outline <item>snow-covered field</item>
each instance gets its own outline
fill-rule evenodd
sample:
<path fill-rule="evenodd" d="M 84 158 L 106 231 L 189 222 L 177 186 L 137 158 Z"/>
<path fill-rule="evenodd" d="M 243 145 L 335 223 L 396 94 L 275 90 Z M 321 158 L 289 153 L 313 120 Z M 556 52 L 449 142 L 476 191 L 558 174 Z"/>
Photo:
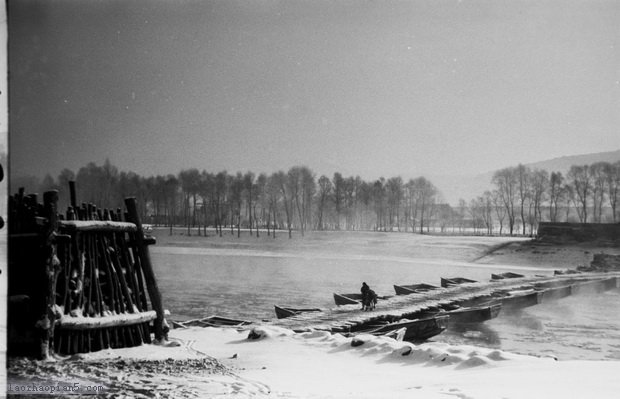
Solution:
<path fill-rule="evenodd" d="M 227 398 L 470 398 L 616 398 L 620 389 L 620 361 L 613 360 L 614 356 L 601 356 L 600 360 L 567 360 L 560 356 L 558 361 L 547 351 L 538 351 L 533 347 L 530 355 L 512 353 L 496 348 L 442 342 L 439 336 L 431 342 L 416 345 L 382 337 L 361 336 L 354 339 L 322 332 L 294 334 L 290 331 L 260 324 L 254 327 L 260 339 L 248 339 L 249 330 L 206 328 L 175 329 L 170 331 L 170 345 L 144 345 L 140 347 L 97 352 L 49 362 L 40 362 L 24 359 L 10 359 L 7 389 L 13 394 L 17 388 L 57 389 L 65 393 L 73 389 L 83 394 L 96 393 L 104 397 Z M 490 256 L 484 256 L 476 261 L 484 264 L 519 265 L 525 267 L 575 267 L 570 262 L 582 262 L 600 248 L 529 248 L 525 246 L 508 246 Z M 387 255 L 400 246 L 401 252 L 393 256 L 404 256 L 403 249 L 416 252 L 422 243 L 437 250 L 437 258 L 450 251 L 467 252 L 463 260 L 470 261 L 497 244 L 493 239 L 459 238 L 427 238 L 408 247 L 402 246 L 410 240 L 398 234 L 384 239 L 389 243 L 384 253 L 372 247 L 373 256 Z M 363 236 L 349 235 L 337 242 L 332 252 L 340 254 L 345 247 L 349 252 L 364 252 Z M 581 326 L 571 338 L 597 352 L 597 338 Z M 278 240 L 264 251 L 300 251 L 285 240 Z M 620 343 L 613 343 L 613 334 L 605 337 L 606 353 L 620 351 Z M 555 318 L 556 309 L 540 309 L 538 317 Z M 609 303 L 610 317 L 618 318 L 618 303 Z M 312 241 L 306 240 L 303 252 L 312 252 Z M 234 240 L 216 243 L 221 247 L 234 246 Z M 618 302 L 618 293 L 606 296 L 610 302 Z M 572 321 L 580 323 L 585 319 L 574 312 Z M 567 302 L 558 308 L 568 315 Z M 196 246 L 199 238 L 192 237 L 189 241 Z M 324 252 L 324 240 L 320 240 L 320 253 Z M 456 255 L 448 259 L 462 259 Z M 526 337 L 536 332 L 527 331 Z"/>
<path fill-rule="evenodd" d="M 47 375 L 46 380 L 37 380 L 39 385 L 64 383 L 70 385 L 78 382 L 80 387 L 98 387 L 100 394 L 112 397 L 162 397 L 307 398 L 530 398 L 616 398 L 620 389 L 620 362 L 588 361 L 557 361 L 553 358 L 517 355 L 501 351 L 470 346 L 454 346 L 438 343 L 415 345 L 383 337 L 363 336 L 354 339 L 322 332 L 296 334 L 273 327 L 258 327 L 261 339 L 248 339 L 248 330 L 239 332 L 233 329 L 199 328 L 172 331 L 171 341 L 181 344 L 175 348 L 151 345 L 128 349 L 104 351 L 50 363 L 18 362 L 12 368 L 28 378 L 11 377 L 12 385 L 33 383 L 33 375 Z"/>

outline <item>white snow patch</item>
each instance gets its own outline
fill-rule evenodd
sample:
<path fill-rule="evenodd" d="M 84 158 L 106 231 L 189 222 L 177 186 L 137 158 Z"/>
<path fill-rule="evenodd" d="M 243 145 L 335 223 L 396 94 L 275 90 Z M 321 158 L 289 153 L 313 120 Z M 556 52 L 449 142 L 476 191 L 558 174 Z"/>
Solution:
<path fill-rule="evenodd" d="M 552 358 L 518 355 L 494 349 L 430 342 L 418 345 L 370 335 L 348 338 L 341 335 L 318 331 L 296 334 L 280 327 L 258 326 L 251 329 L 239 330 L 232 328 L 200 328 L 174 329 L 170 331 L 170 340 L 179 344 L 175 347 L 148 345 L 132 348 L 109 350 L 72 357 L 85 363 L 76 376 L 74 367 L 72 377 L 89 380 L 89 364 L 99 365 L 104 361 L 135 360 L 158 360 L 171 361 L 207 358 L 213 358 L 229 368 L 230 374 L 204 374 L 188 372 L 182 376 L 168 375 L 154 375 L 147 379 L 129 366 L 122 372 L 114 369 L 107 377 L 110 385 L 118 381 L 137 390 L 156 389 L 162 397 L 191 397 L 193 393 L 203 397 L 219 397 L 344 398 L 406 398 L 417 397 L 433 399 L 451 397 L 482 399 L 553 398 L 580 397 L 615 398 L 620 389 L 620 361 L 556 361 Z M 354 340 L 361 344 L 352 347 Z"/>

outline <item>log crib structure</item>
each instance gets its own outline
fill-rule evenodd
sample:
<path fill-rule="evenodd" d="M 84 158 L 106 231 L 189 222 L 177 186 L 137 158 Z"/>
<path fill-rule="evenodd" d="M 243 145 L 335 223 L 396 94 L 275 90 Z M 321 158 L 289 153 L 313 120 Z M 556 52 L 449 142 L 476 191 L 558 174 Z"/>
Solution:
<path fill-rule="evenodd" d="M 35 194 L 25 196 L 23 189 L 9 199 L 9 279 L 8 350 L 10 354 L 37 356 L 44 359 L 56 354 L 65 355 L 95 351 L 108 348 L 132 347 L 151 342 L 153 332 L 155 340 L 165 340 L 167 329 L 162 302 L 150 259 L 148 245 L 155 244 L 155 239 L 145 235 L 136 207 L 136 198 L 125 198 L 126 212 L 99 209 L 91 204 L 75 205 L 75 185 L 70 182 L 71 205 L 63 216 L 57 212 L 58 191 L 51 191 L 44 193 L 42 205 Z"/>

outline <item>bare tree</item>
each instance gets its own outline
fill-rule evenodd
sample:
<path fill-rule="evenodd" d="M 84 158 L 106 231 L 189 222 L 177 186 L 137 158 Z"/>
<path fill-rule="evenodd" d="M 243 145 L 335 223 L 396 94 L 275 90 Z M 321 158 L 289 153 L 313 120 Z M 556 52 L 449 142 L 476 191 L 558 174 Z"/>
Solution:
<path fill-rule="evenodd" d="M 310 214 L 312 198 L 315 191 L 315 184 L 314 177 L 310 169 L 304 166 L 295 166 L 288 171 L 287 178 L 286 191 L 284 191 L 285 198 L 290 195 L 291 211 L 294 203 L 297 211 L 299 222 L 300 231 L 303 237 Z"/>
<path fill-rule="evenodd" d="M 259 237 L 259 230 L 262 225 L 264 228 L 265 218 L 265 210 L 268 209 L 267 183 L 268 179 L 266 174 L 262 173 L 257 177 L 254 191 L 256 192 L 256 199 L 254 209 L 254 215 L 256 230 L 256 236 Z M 260 205 L 260 221 L 258 218 L 258 214 L 256 210 L 256 205 Z M 268 235 L 269 235 L 269 230 L 267 231 Z"/>
<path fill-rule="evenodd" d="M 605 162 L 598 162 L 590 165 L 590 173 L 592 177 L 592 198 L 593 210 L 592 214 L 594 223 L 602 223 L 602 218 L 603 205 L 606 194 L 607 188 L 606 170 L 607 172 L 609 164 Z"/>
<path fill-rule="evenodd" d="M 445 233 L 447 228 L 450 224 L 454 222 L 454 212 L 450 205 L 445 203 L 441 203 L 443 204 L 438 204 L 437 209 L 437 216 L 441 233 Z"/>
<path fill-rule="evenodd" d="M 202 200 L 202 207 L 201 207 L 203 223 L 203 232 L 205 237 L 207 237 L 207 227 L 212 220 L 217 232 L 217 218 L 216 214 L 217 208 L 215 190 L 215 177 L 214 175 L 203 170 L 200 175 L 198 193 Z"/>
<path fill-rule="evenodd" d="M 333 186 L 333 198 L 335 206 L 336 216 L 336 230 L 340 230 L 340 221 L 344 196 L 344 179 L 340 173 L 336 172 L 332 180 Z"/>
<path fill-rule="evenodd" d="M 385 180 L 382 176 L 380 179 L 374 182 L 372 191 L 373 195 L 373 200 L 375 207 L 375 213 L 377 216 L 377 222 L 375 228 L 378 231 L 385 231 L 386 228 L 385 223 L 385 184 Z"/>
<path fill-rule="evenodd" d="M 179 179 L 184 196 L 184 210 L 185 222 L 187 229 L 187 236 L 191 235 L 190 226 L 195 225 L 196 217 L 196 207 L 200 178 L 200 173 L 197 168 L 186 170 L 182 170 L 179 174 Z M 193 203 L 191 216 L 190 220 L 190 199 L 193 199 Z"/>
<path fill-rule="evenodd" d="M 326 206 L 331 195 L 332 194 L 333 186 L 329 178 L 323 175 L 318 179 L 318 184 L 317 209 L 317 230 L 324 230 L 324 222 L 323 218 Z"/>
<path fill-rule="evenodd" d="M 173 231 L 173 227 L 175 216 L 175 212 L 178 192 L 179 190 L 179 181 L 174 175 L 170 174 L 166 176 L 164 184 L 165 211 L 167 216 L 167 222 L 169 226 L 169 234 L 172 235 Z"/>
<path fill-rule="evenodd" d="M 398 231 L 400 231 L 400 207 L 404 194 L 402 178 L 400 176 L 389 178 L 386 184 L 387 203 L 388 203 L 389 220 L 390 230 L 393 230 L 394 221 L 396 221 L 396 226 Z"/>
<path fill-rule="evenodd" d="M 227 197 L 229 192 L 228 188 L 230 179 L 226 171 L 220 171 L 215 177 L 215 191 L 214 195 L 215 199 L 216 215 L 217 224 L 219 225 L 219 236 L 222 237 L 222 233 L 224 222 L 226 218 L 225 212 L 226 204 L 228 201 Z"/>
<path fill-rule="evenodd" d="M 266 186 L 266 191 L 269 201 L 269 207 L 267 225 L 269 230 L 270 223 L 272 227 L 272 238 L 276 238 L 277 219 L 278 209 L 278 203 L 281 202 L 281 192 L 280 187 L 281 183 L 284 179 L 284 172 L 279 172 L 273 174 L 268 178 Z"/>
<path fill-rule="evenodd" d="M 618 222 L 617 210 L 617 206 L 620 195 L 620 161 L 613 164 L 609 164 L 606 169 L 607 185 L 607 192 L 612 214 L 612 219 L 614 223 Z"/>
<path fill-rule="evenodd" d="M 506 210 L 506 214 L 508 218 L 510 235 L 513 235 L 515 223 L 515 205 L 517 185 L 518 183 L 516 172 L 516 168 L 505 168 L 495 172 L 492 178 L 492 182 L 496 185 L 498 194 L 501 201 Z"/>
<path fill-rule="evenodd" d="M 97 204 L 102 207 L 114 207 L 120 205 L 121 199 L 117 197 L 118 190 L 116 188 L 119 183 L 120 176 L 117 168 L 110 163 L 109 159 L 106 159 L 104 165 L 100 167 L 93 162 L 88 163 L 87 165 L 79 169 L 76 176 L 76 185 L 79 196 L 84 202 Z M 127 175 L 132 177 L 132 191 L 136 192 L 136 197 L 141 187 L 141 177 L 133 173 Z M 143 202 L 143 196 L 137 199 Z"/>
<path fill-rule="evenodd" d="M 151 198 L 152 202 L 153 214 L 153 219 L 152 223 L 156 225 L 160 225 L 162 217 L 161 216 L 162 207 L 164 203 L 164 195 L 165 177 L 161 175 L 156 176 L 151 178 L 153 182 L 152 192 L 152 196 Z"/>
<path fill-rule="evenodd" d="M 507 213 L 506 208 L 502 200 L 502 197 L 498 190 L 494 190 L 491 194 L 491 198 L 494 210 L 498 220 L 499 224 L 499 235 L 502 235 L 503 231 L 504 221 L 506 217 Z"/>
<path fill-rule="evenodd" d="M 343 180 L 342 188 L 343 196 L 343 201 L 342 201 L 345 220 L 345 230 L 355 230 L 355 225 L 354 221 L 356 217 L 355 213 L 356 203 L 356 195 L 357 191 L 355 178 L 351 176 Z"/>
<path fill-rule="evenodd" d="M 413 233 L 415 233 L 415 229 L 417 218 L 417 209 L 416 202 L 417 198 L 416 193 L 416 189 L 417 189 L 415 181 L 413 179 L 409 179 L 409 181 L 405 184 L 404 188 L 405 192 L 405 196 L 406 220 L 411 223 L 411 228 Z"/>
<path fill-rule="evenodd" d="M 483 224 L 482 217 L 484 202 L 483 198 L 480 196 L 476 198 L 469 201 L 469 205 L 467 206 L 467 210 L 471 219 L 472 226 L 474 234 L 477 234 L 478 230 Z"/>
<path fill-rule="evenodd" d="M 237 232 L 237 237 L 240 238 L 241 218 L 241 213 L 243 197 L 244 183 L 243 175 L 239 171 L 235 176 L 231 178 L 230 193 L 230 201 L 229 201 L 231 216 L 231 232 L 232 234 L 233 223 L 233 214 L 236 218 Z"/>
<path fill-rule="evenodd" d="M 487 234 L 492 236 L 493 232 L 494 223 L 493 218 L 493 211 L 494 207 L 493 200 L 493 194 L 488 190 L 483 193 L 481 204 L 482 206 L 482 218 L 485 225 L 487 229 Z"/>
<path fill-rule="evenodd" d="M 368 230 L 372 229 L 376 222 L 376 216 L 372 210 L 373 187 L 372 183 L 362 181 L 359 187 L 358 196 L 358 200 L 361 205 L 363 205 L 360 216 L 360 226 L 364 229 Z"/>
<path fill-rule="evenodd" d="M 549 185 L 549 218 L 551 222 L 558 222 L 558 211 L 559 203 L 561 203 L 566 196 L 566 191 L 564 185 L 564 178 L 561 172 L 552 172 L 550 176 Z"/>
<path fill-rule="evenodd" d="M 588 219 L 588 205 L 592 189 L 592 176 L 588 165 L 579 166 L 577 165 L 573 165 L 568 172 L 567 179 L 571 188 L 572 197 L 580 220 L 583 223 L 587 223 Z"/>
<path fill-rule="evenodd" d="M 353 210 L 354 216 L 352 222 L 355 229 L 362 229 L 363 223 L 363 209 L 360 208 L 363 202 L 363 198 L 365 188 L 364 183 L 360 176 L 356 176 L 352 181 L 353 191 Z"/>
<path fill-rule="evenodd" d="M 246 200 L 248 213 L 248 217 L 249 229 L 250 235 L 252 235 L 252 224 L 253 226 L 252 217 L 252 213 L 254 197 L 253 194 L 255 174 L 251 172 L 246 172 L 243 177 L 243 188 L 246 195 Z"/>
<path fill-rule="evenodd" d="M 419 215 L 419 230 L 422 234 L 425 223 L 425 219 L 428 222 L 425 218 L 430 218 L 430 214 L 432 210 L 432 204 L 434 203 L 437 190 L 433 184 L 430 181 L 423 177 L 419 177 L 413 180 L 414 204 L 416 210 L 415 214 Z"/>
<path fill-rule="evenodd" d="M 526 233 L 526 223 L 525 212 L 526 204 L 531 201 L 530 196 L 530 187 L 531 173 L 530 169 L 526 166 L 519 164 L 516 169 L 517 184 L 517 188 L 518 198 L 520 206 L 520 212 L 522 227 L 522 234 L 525 235 Z"/>
<path fill-rule="evenodd" d="M 286 221 L 288 232 L 289 239 L 293 238 L 292 237 L 293 196 L 292 194 L 289 180 L 284 172 L 280 171 L 273 175 L 274 180 L 278 186 L 284 207 L 285 212 L 286 216 Z"/>
<path fill-rule="evenodd" d="M 534 210 L 533 220 L 530 224 L 532 231 L 535 227 L 537 229 L 538 224 L 542 219 L 542 209 L 541 211 L 542 204 L 546 199 L 547 188 L 549 185 L 549 175 L 547 171 L 538 169 L 535 169 L 532 173 L 530 186 L 531 194 L 530 196 Z"/>
<path fill-rule="evenodd" d="M 300 198 L 301 202 L 299 208 L 300 217 L 303 219 L 303 228 L 305 229 L 308 224 L 311 224 L 313 199 L 316 193 L 316 185 L 314 173 L 307 167 L 302 167 L 301 193 Z"/>

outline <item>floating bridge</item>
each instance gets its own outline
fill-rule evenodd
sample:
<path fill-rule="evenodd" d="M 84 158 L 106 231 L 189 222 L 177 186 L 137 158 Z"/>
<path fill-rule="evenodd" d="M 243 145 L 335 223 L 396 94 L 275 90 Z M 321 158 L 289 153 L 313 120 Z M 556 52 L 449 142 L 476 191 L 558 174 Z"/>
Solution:
<path fill-rule="evenodd" d="M 447 288 L 442 288 L 406 295 L 399 295 L 380 300 L 375 310 L 365 312 L 357 305 L 347 305 L 322 311 L 301 313 L 287 318 L 273 320 L 268 324 L 291 329 L 297 332 L 319 330 L 334 332 L 349 332 L 377 322 L 394 322 L 404 319 L 414 319 L 427 310 L 471 303 L 503 299 L 510 292 L 534 289 L 538 294 L 539 302 L 546 302 L 570 295 L 601 292 L 619 287 L 620 279 L 620 272 L 590 272 L 550 276 L 529 276 L 484 282 L 468 283 Z"/>

